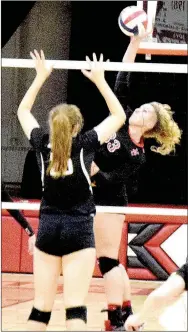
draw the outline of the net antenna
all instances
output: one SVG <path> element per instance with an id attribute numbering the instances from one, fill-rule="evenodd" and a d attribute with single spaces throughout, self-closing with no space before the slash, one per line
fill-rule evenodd
<path id="1" fill-rule="evenodd" d="M 140 48 L 141 48 L 144 46 L 143 43 L 151 43 L 156 42 L 158 41 L 154 38 L 153 37 L 153 30 L 155 22 L 156 13 L 157 9 L 157 2 L 159 1 L 147 1 L 147 8 L 148 24 L 147 28 L 150 32 L 151 29 L 151 33 L 148 35 L 147 39 L 143 40 L 145 41 L 141 43 Z M 137 6 L 140 10 L 144 10 L 144 1 L 137 1 Z M 146 53 L 145 59 L 147 60 L 151 60 L 151 53 Z"/>

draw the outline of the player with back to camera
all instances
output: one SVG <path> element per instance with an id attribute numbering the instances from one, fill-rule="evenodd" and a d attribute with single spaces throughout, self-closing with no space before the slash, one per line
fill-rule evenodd
<path id="1" fill-rule="evenodd" d="M 44 189 L 40 209 L 39 227 L 34 256 L 34 282 L 35 288 L 34 305 L 29 318 L 27 327 L 29 331 L 41 331 L 46 329 L 50 319 L 59 277 L 62 269 L 64 280 L 64 301 L 66 312 L 66 326 L 68 330 L 85 330 L 87 321 L 87 310 L 85 302 L 94 268 L 96 256 L 93 228 L 93 218 L 95 214 L 95 208 L 89 174 L 95 151 L 116 131 L 125 123 L 126 116 L 120 103 L 108 85 L 104 77 L 103 62 L 103 55 L 98 62 L 94 53 L 92 63 L 86 56 L 90 71 L 82 70 L 83 74 L 94 83 L 104 98 L 111 114 L 106 119 L 93 129 L 83 134 L 79 134 L 83 124 L 83 119 L 79 109 L 74 105 L 61 104 L 52 109 L 49 116 L 49 134 L 45 133 L 31 113 L 32 108 L 39 91 L 52 71 L 45 60 L 43 50 L 40 54 L 35 50 L 31 55 L 35 63 L 36 77 L 20 103 L 18 110 L 18 118 L 24 132 L 31 144 L 37 151 L 42 153 L 45 168 Z"/>
<path id="2" fill-rule="evenodd" d="M 122 105 L 126 114 L 127 118 L 125 125 L 106 142 L 96 154 L 95 161 L 92 165 L 91 173 L 92 179 L 96 186 L 95 191 L 95 201 L 96 205 L 111 206 L 127 206 L 128 202 L 127 191 L 127 184 L 136 190 L 137 186 L 137 181 L 141 167 L 145 162 L 144 142 L 148 137 L 156 140 L 157 146 L 152 146 L 151 150 L 162 155 L 168 155 L 175 150 L 175 146 L 180 143 L 181 131 L 173 118 L 173 113 L 169 105 L 163 104 L 156 102 L 148 102 L 144 104 L 132 111 L 128 103 L 129 97 L 129 81 L 130 73 L 122 72 L 118 72 L 115 85 L 115 93 Z M 104 278 L 106 295 L 108 307 L 105 311 L 108 311 L 108 320 L 104 322 L 106 331 L 113 330 L 124 329 L 124 324 L 129 315 L 132 314 L 131 297 L 131 292 L 129 278 L 127 273 L 123 266 L 119 264 L 118 256 L 123 226 L 126 217 L 122 214 L 97 213 L 94 223 L 94 229 L 97 254 L 100 270 Z M 133 63 L 135 59 L 141 40 L 149 34 L 145 30 L 138 36 L 132 37 L 123 58 L 123 62 L 128 63 Z M 146 100 L 148 100 L 147 92 L 145 90 Z"/>

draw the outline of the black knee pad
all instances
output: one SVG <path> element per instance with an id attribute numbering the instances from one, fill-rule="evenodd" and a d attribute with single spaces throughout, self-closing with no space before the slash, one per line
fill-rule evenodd
<path id="1" fill-rule="evenodd" d="M 30 320 L 46 324 L 47 326 L 48 324 L 51 316 L 51 312 L 43 312 L 33 307 L 30 315 L 28 319 L 29 320 Z"/>
<path id="2" fill-rule="evenodd" d="M 98 259 L 99 263 L 100 270 L 103 276 L 105 276 L 103 275 L 110 271 L 115 267 L 119 266 L 119 260 L 114 259 L 106 257 L 101 257 Z"/>
<path id="3" fill-rule="evenodd" d="M 79 319 L 83 320 L 86 324 L 87 322 L 87 310 L 86 306 L 77 306 L 79 307 L 75 307 L 67 308 L 66 311 L 66 320 Z"/>

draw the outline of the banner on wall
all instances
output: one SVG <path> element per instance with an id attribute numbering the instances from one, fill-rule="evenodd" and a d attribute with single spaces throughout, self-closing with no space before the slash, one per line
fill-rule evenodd
<path id="1" fill-rule="evenodd" d="M 188 1 L 158 1 L 157 5 L 157 9 L 155 23 L 154 32 L 153 34 L 154 38 L 157 38 L 157 41 L 163 43 L 181 43 L 186 44 L 188 41 L 188 16 L 187 12 L 188 8 Z M 147 10 L 147 1 L 144 1 L 144 10 Z"/>

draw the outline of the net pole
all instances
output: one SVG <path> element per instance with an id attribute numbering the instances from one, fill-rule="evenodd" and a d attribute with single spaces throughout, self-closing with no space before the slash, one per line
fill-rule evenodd
<path id="1" fill-rule="evenodd" d="M 148 37 L 148 41 L 153 41 L 153 29 L 155 22 L 156 13 L 157 7 L 157 1 L 148 1 L 147 12 L 148 20 L 148 24 L 147 29 L 151 32 Z M 147 60 L 151 60 L 151 54 L 149 53 L 150 54 L 146 54 L 145 59 Z"/>

